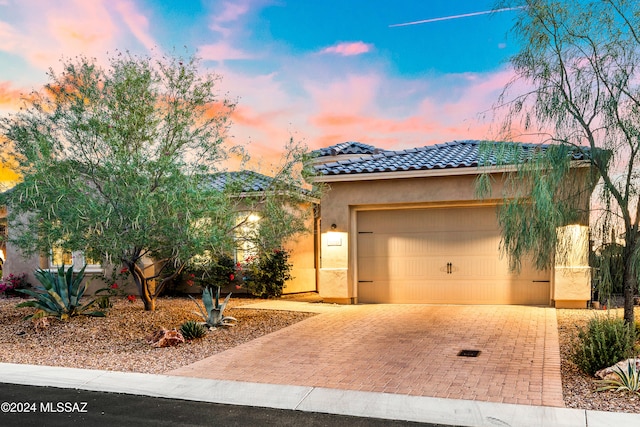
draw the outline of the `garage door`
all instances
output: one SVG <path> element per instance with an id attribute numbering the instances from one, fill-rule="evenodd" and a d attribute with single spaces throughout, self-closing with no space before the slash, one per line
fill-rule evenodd
<path id="1" fill-rule="evenodd" d="M 519 275 L 510 273 L 506 257 L 500 257 L 499 248 L 500 237 L 496 217 L 495 207 L 464 207 L 454 208 L 360 211 L 357 215 L 358 238 L 357 245 L 358 301 L 366 303 L 432 303 L 455 304 L 509 304 L 548 305 L 550 301 L 549 271 L 537 271 L 525 262 Z"/>

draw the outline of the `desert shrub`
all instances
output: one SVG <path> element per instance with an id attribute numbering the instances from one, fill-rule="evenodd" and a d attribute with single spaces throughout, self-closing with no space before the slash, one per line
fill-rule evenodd
<path id="1" fill-rule="evenodd" d="M 281 296 L 285 285 L 285 281 L 292 279 L 290 272 L 292 266 L 289 262 L 289 253 L 285 250 L 277 249 L 271 252 L 264 252 L 248 261 L 250 261 L 245 267 L 245 274 L 244 283 L 247 289 L 251 294 L 264 298 Z"/>
<path id="2" fill-rule="evenodd" d="M 183 337 L 187 340 L 191 340 L 203 337 L 207 332 L 207 328 L 200 323 L 192 320 L 185 321 L 180 327 L 180 331 Z"/>
<path id="3" fill-rule="evenodd" d="M 191 287 L 195 285 L 213 288 L 217 286 L 223 287 L 236 281 L 236 276 L 237 266 L 232 257 L 226 254 L 222 254 L 217 256 L 207 257 L 200 257 L 195 261 L 188 264 L 185 267 L 172 281 L 167 284 L 163 290 L 163 295 L 179 295 L 177 289 L 184 285 Z M 168 268 L 167 273 L 169 276 L 172 272 L 172 268 Z"/>
<path id="4" fill-rule="evenodd" d="M 27 282 L 26 278 L 26 274 L 22 273 L 23 274 L 10 274 L 2 279 L 0 282 L 0 293 L 4 293 L 5 296 L 19 296 L 24 295 L 18 291 L 22 289 L 28 289 L 32 286 Z"/>
<path id="5" fill-rule="evenodd" d="M 222 254 L 214 259 L 212 263 L 209 265 L 205 275 L 204 276 L 206 281 L 215 286 L 223 286 L 234 280 L 236 269 L 236 264 L 232 257 L 226 254 Z"/>
<path id="6" fill-rule="evenodd" d="M 94 276 L 92 279 L 96 279 L 102 281 L 106 286 L 95 291 L 95 298 L 96 296 L 95 305 L 101 309 L 107 309 L 112 308 L 111 297 L 125 296 L 125 292 L 121 289 L 121 284 L 126 283 L 127 278 L 129 273 L 127 268 L 122 268 L 119 272 L 114 269 L 109 276 L 103 275 Z"/>
<path id="7" fill-rule="evenodd" d="M 625 323 L 624 319 L 605 316 L 595 316 L 588 324 L 586 329 L 580 329 L 577 340 L 574 345 L 573 359 L 577 366 L 585 372 L 593 376 L 599 370 L 613 365 L 629 357 L 632 353 L 635 336 L 634 328 Z"/>

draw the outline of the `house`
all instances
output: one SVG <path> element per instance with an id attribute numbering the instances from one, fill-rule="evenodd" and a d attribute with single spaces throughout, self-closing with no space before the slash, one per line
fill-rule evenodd
<path id="1" fill-rule="evenodd" d="M 503 199 L 504 187 L 501 177 L 516 168 L 491 164 L 479 167 L 481 141 L 459 141 L 397 151 L 384 150 L 371 145 L 351 141 L 317 150 L 313 166 L 318 174 L 314 180 L 327 186 L 320 201 L 308 198 L 308 206 L 315 214 L 309 224 L 309 232 L 290 244 L 294 280 L 287 283 L 284 293 L 317 291 L 324 301 L 347 304 L 368 303 L 503 304 L 518 304 L 585 308 L 591 297 L 590 269 L 588 265 L 588 218 L 557 230 L 559 238 L 579 242 L 573 255 L 546 271 L 538 271 L 526 260 L 519 274 L 511 272 L 506 258 L 500 252 L 500 233 L 497 222 L 496 209 Z M 243 172 L 214 177 L 211 184 L 222 189 L 232 181 L 242 186 L 243 194 L 259 193 L 271 187 L 271 179 L 257 174 Z M 50 259 L 20 260 L 8 244 L 6 267 L 17 273 L 33 270 L 33 266 L 49 267 Z M 481 199 L 476 195 L 475 182 L 483 167 L 491 168 L 494 199 Z M 582 154 L 578 153 L 573 157 L 576 166 L 572 169 L 578 184 L 590 169 Z M 540 145 L 520 144 L 524 152 L 541 149 Z"/>
<path id="2" fill-rule="evenodd" d="M 501 201 L 504 188 L 501 175 L 515 168 L 492 166 L 494 200 L 479 199 L 475 191 L 475 179 L 481 171 L 479 159 L 480 141 L 457 141 L 443 144 L 397 151 L 387 151 L 356 142 L 344 143 L 316 151 L 316 181 L 326 184 L 328 188 L 321 200 L 320 249 L 318 276 L 318 291 L 325 301 L 343 303 L 519 304 L 585 308 L 591 298 L 590 271 L 588 264 L 588 220 L 558 230 L 560 237 L 585 241 L 570 265 L 557 265 L 552 269 L 541 272 L 525 261 L 519 275 L 510 271 L 507 260 L 500 252 L 500 233 L 497 222 L 496 207 Z M 574 155 L 576 175 L 585 174 L 588 169 L 581 154 Z M 540 149 L 540 145 L 522 144 L 523 151 Z"/>

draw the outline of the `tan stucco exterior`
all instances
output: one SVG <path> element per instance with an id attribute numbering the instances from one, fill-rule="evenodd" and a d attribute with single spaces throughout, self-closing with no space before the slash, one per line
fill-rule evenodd
<path id="1" fill-rule="evenodd" d="M 390 179 L 383 179 L 383 174 L 377 174 L 377 179 L 366 180 L 366 174 L 361 174 L 357 179 L 347 176 L 345 181 L 339 181 L 339 176 L 327 178 L 327 190 L 321 201 L 321 223 L 320 266 L 318 274 L 318 291 L 325 301 L 344 303 L 358 303 L 357 280 L 357 250 L 355 243 L 357 239 L 357 212 L 365 210 L 419 208 L 464 207 L 491 205 L 495 206 L 500 202 L 503 192 L 502 173 L 493 174 L 493 199 L 481 199 L 476 195 L 475 184 L 477 169 L 458 175 L 448 172 L 440 175 L 424 173 L 422 177 L 415 174 L 406 174 L 407 178 L 403 178 L 401 173 L 384 174 Z M 550 273 L 551 288 L 548 301 L 552 305 L 557 297 L 566 306 L 586 306 L 590 296 L 590 282 L 579 279 L 586 276 L 571 275 L 572 280 L 566 281 L 567 275 L 560 277 L 556 274 Z"/>

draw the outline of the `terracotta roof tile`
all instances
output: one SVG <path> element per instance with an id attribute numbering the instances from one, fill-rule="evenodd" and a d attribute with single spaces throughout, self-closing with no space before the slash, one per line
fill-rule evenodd
<path id="1" fill-rule="evenodd" d="M 482 154 L 487 160 L 480 160 L 480 146 L 487 141 L 467 140 L 446 143 L 397 151 L 379 151 L 370 156 L 316 165 L 316 171 L 322 175 L 334 175 L 405 171 L 477 167 L 480 162 L 487 166 L 497 166 L 496 150 L 508 144 L 515 144 L 522 148 L 518 151 L 520 158 L 529 156 L 536 150 L 545 149 L 548 145 L 516 143 L 488 142 L 495 145 L 496 149 L 492 151 L 490 155 Z M 573 155 L 574 160 L 585 159 L 586 155 L 584 151 L 576 150 Z M 357 143 L 349 142 L 350 146 Z M 333 149 L 330 147 L 324 150 Z"/>

